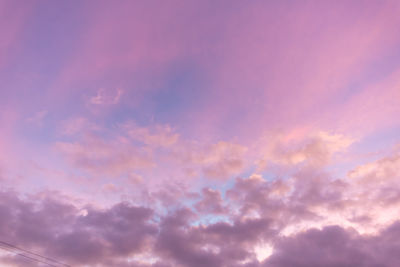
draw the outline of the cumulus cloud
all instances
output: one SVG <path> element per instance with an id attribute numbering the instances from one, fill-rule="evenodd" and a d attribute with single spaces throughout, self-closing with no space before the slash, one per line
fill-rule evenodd
<path id="1" fill-rule="evenodd" d="M 247 166 L 245 156 L 248 149 L 246 146 L 230 142 L 221 141 L 216 143 L 208 144 L 202 144 L 192 141 L 181 142 L 180 147 L 176 147 L 172 152 L 173 157 L 179 161 L 185 168 L 190 169 L 197 175 L 203 175 L 205 178 L 221 180 L 225 180 L 240 174 Z"/>
<path id="2" fill-rule="evenodd" d="M 321 229 L 311 229 L 297 235 L 291 237 L 278 239 L 275 244 L 274 253 L 260 266 L 267 267 L 287 267 L 291 266 L 296 267 L 310 266 L 321 267 L 330 266 L 334 267 L 357 266 L 365 267 L 382 266 L 394 267 L 400 265 L 400 257 L 398 256 L 400 252 L 398 239 L 400 231 L 400 222 L 395 222 L 376 235 L 370 236 L 364 236 L 360 235 L 353 229 L 346 229 L 339 226 L 327 226 Z"/>
<path id="3" fill-rule="evenodd" d="M 109 258 L 122 259 L 133 253 L 138 253 L 146 249 L 147 239 L 156 234 L 157 228 L 150 220 L 152 216 L 152 210 L 142 207 L 133 206 L 126 203 L 119 203 L 107 209 L 100 210 L 89 206 L 85 208 L 86 213 L 81 213 L 79 208 L 65 201 L 49 197 L 39 200 L 33 197 L 22 199 L 12 192 L 0 192 L 0 211 L 2 215 L 0 221 L 0 231 L 2 240 L 64 261 L 77 266 L 93 265 L 104 262 Z M 15 266 L 21 266 L 16 261 Z"/>
<path id="4" fill-rule="evenodd" d="M 87 119 L 79 117 L 66 120 L 61 123 L 60 132 L 71 140 L 56 142 L 54 146 L 74 166 L 98 174 L 103 173 L 118 176 L 123 174 L 127 177 L 139 169 L 158 169 L 163 177 L 174 176 L 190 178 L 197 178 L 202 177 L 212 180 L 225 180 L 237 176 L 248 167 L 249 163 L 245 158 L 248 148 L 240 144 L 224 141 L 203 143 L 183 138 L 171 126 L 160 124 L 141 126 L 132 121 L 127 121 L 110 130 L 105 129 L 91 122 Z"/>
<path id="5" fill-rule="evenodd" d="M 197 202 L 195 206 L 196 210 L 200 212 L 202 212 L 206 214 L 223 214 L 227 212 L 227 208 L 228 207 L 224 206 L 223 199 L 220 192 L 216 190 L 214 190 L 210 188 L 204 188 L 202 191 L 201 197 L 202 197 L 201 201 Z"/>
<path id="6" fill-rule="evenodd" d="M 137 125 L 133 122 L 128 122 L 121 126 L 129 137 L 136 141 L 143 143 L 147 145 L 159 147 L 168 147 L 175 144 L 179 140 L 179 135 L 168 125 L 157 125 L 150 127 L 141 127 Z"/>
<path id="7" fill-rule="evenodd" d="M 82 140 L 75 142 L 57 142 L 55 145 L 56 150 L 62 153 L 70 163 L 79 168 L 96 174 L 106 174 L 116 176 L 129 173 L 137 169 L 148 168 L 152 167 L 154 164 L 150 153 L 142 149 L 131 145 L 126 139 L 122 138 L 114 140 L 106 140 L 98 136 L 92 135 L 85 135 Z"/>
<path id="8" fill-rule="evenodd" d="M 398 209 L 397 201 L 383 207 L 376 197 L 386 188 L 384 184 L 374 184 L 375 190 L 367 193 L 358 188 L 359 184 L 352 182 L 351 178 L 335 179 L 319 169 L 303 168 L 288 178 L 269 180 L 257 173 L 246 178 L 237 178 L 234 184 L 224 192 L 206 187 L 196 193 L 183 186 L 171 185 L 160 191 L 148 191 L 151 201 L 134 204 L 127 202 L 119 202 L 107 207 L 97 207 L 87 204 L 76 204 L 58 195 L 49 194 L 20 197 L 14 192 L 0 192 L 0 233 L 4 240 L 67 262 L 76 266 L 178 266 L 252 267 L 355 266 L 397 266 L 400 260 L 398 256 L 399 223 L 395 215 L 383 222 L 376 214 L 369 214 L 377 211 L 390 213 L 392 207 Z M 5 255 L 1 260 L 20 267 L 17 256 Z M 395 156 L 376 161 L 383 166 Z M 369 217 L 369 220 L 355 219 L 356 215 Z M 109 183 L 104 189 L 113 191 L 114 186 Z M 375 231 L 367 231 L 369 227 Z"/>
<path id="9" fill-rule="evenodd" d="M 88 206 L 83 213 L 71 204 L 68 217 L 70 228 L 61 222 L 57 222 L 63 234 L 55 234 L 61 243 L 70 244 L 76 240 L 82 247 L 69 251 L 67 247 L 47 250 L 47 244 L 39 244 L 39 251 L 45 251 L 73 263 L 128 266 L 183 266 L 249 267 L 322 266 L 393 266 L 397 259 L 391 255 L 391 247 L 396 245 L 387 239 L 387 229 L 396 229 L 396 214 L 400 201 L 400 185 L 397 178 L 398 156 L 397 152 L 376 161 L 357 166 L 344 177 L 335 177 L 327 170 L 336 157 L 356 141 L 348 136 L 320 131 L 302 134 L 277 134 L 248 146 L 226 141 L 203 143 L 186 139 L 168 125 L 140 126 L 132 122 L 118 125 L 113 131 L 74 135 L 75 141 L 59 141 L 55 146 L 73 166 L 99 176 L 108 175 L 115 177 L 121 176 L 132 185 L 148 182 L 149 173 L 156 175 L 158 184 L 140 188 L 124 195 L 125 199 L 137 205 L 116 202 L 114 206 L 102 210 Z M 191 185 L 189 178 L 173 179 L 173 174 L 191 170 L 199 181 L 212 181 L 233 178 L 231 183 L 223 188 L 206 186 L 201 189 Z M 285 172 L 283 176 L 265 177 L 265 168 L 260 168 L 260 159 L 284 167 Z M 101 181 L 102 194 L 118 195 L 125 184 Z M 386 248 L 381 251 L 387 258 L 370 255 L 375 248 L 374 241 Z M 121 229 L 127 233 L 132 230 L 130 238 L 139 237 L 140 242 L 136 243 L 124 236 Z M 36 238 L 42 236 L 50 239 L 54 233 L 43 230 Z M 35 244 L 21 239 L 22 244 L 29 247 Z M 244 176 L 239 175 L 246 170 L 257 172 Z M 80 250 L 88 251 L 86 256 L 78 254 Z M 106 255 L 98 262 L 95 255 Z M 134 228 L 139 217 L 139 229 Z M 43 203 L 32 205 L 42 207 Z M 313 250 L 321 255 L 316 257 Z M 28 231 L 32 236 L 36 231 Z"/>
<path id="10" fill-rule="evenodd" d="M 398 171 L 400 166 L 400 153 L 397 152 L 392 155 L 385 157 L 374 162 L 365 164 L 357 167 L 349 172 L 349 177 L 365 183 L 387 182 L 392 181 L 398 178 L 400 174 Z"/>
<path id="11" fill-rule="evenodd" d="M 328 164 L 336 153 L 345 152 L 348 147 L 355 142 L 355 139 L 341 134 L 330 133 L 323 131 L 307 133 L 307 135 L 302 134 L 300 135 L 295 133 L 295 130 L 294 133 L 273 133 L 269 134 L 260 141 L 259 145 L 262 149 L 261 153 L 264 154 L 259 161 L 259 169 L 262 169 L 268 166 L 268 163 L 290 166 L 301 164 L 305 164 L 313 166 L 320 166 Z"/>

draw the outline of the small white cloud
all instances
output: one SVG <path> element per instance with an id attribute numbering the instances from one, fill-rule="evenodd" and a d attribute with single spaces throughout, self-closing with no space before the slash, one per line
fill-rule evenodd
<path id="1" fill-rule="evenodd" d="M 176 133 L 173 128 L 168 125 L 156 125 L 152 127 L 141 127 L 132 122 L 129 122 L 121 126 L 124 128 L 131 139 L 138 141 L 150 146 L 159 147 L 168 147 L 173 145 L 177 143 L 179 139 L 179 134 Z"/>
<path id="2" fill-rule="evenodd" d="M 89 103 L 93 105 L 114 105 L 118 103 L 119 103 L 121 97 L 123 93 L 124 92 L 120 89 L 114 89 L 116 90 L 111 89 L 105 90 L 107 89 L 102 88 L 98 90 L 96 95 L 90 98 Z"/>

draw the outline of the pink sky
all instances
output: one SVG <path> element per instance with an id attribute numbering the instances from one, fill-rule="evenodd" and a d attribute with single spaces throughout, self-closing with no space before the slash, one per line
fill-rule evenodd
<path id="1" fill-rule="evenodd" d="M 47 266 L 6 251 L 5 242 L 74 266 L 185 267 L 291 267 L 400 266 L 400 173 L 400 1 L 174 1 L 94 1 L 0 0 L 0 266 Z"/>

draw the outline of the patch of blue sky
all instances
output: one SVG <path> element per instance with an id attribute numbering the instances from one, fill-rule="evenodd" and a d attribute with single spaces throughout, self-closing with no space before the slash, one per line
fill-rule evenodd
<path id="1" fill-rule="evenodd" d="M 226 215 L 220 215 L 209 214 L 201 216 L 199 219 L 198 219 L 194 221 L 189 225 L 193 226 L 197 226 L 195 227 L 201 226 L 205 226 L 214 224 L 219 223 L 224 223 L 233 224 L 232 220 Z"/>

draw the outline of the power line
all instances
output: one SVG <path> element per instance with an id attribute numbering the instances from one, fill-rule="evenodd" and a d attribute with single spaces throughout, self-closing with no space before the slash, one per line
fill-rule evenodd
<path id="1" fill-rule="evenodd" d="M 59 267 L 55 265 L 53 265 L 51 264 L 28 256 L 17 252 L 12 250 L 13 249 L 10 249 L 0 246 L 0 249 L 2 249 L 12 253 L 18 256 L 24 257 L 24 258 L 35 261 L 41 263 L 45 264 L 52 267 Z"/>
<path id="2" fill-rule="evenodd" d="M 11 247 L 18 250 L 34 255 L 41 258 L 45 259 L 49 261 L 55 262 L 55 263 L 63 265 L 67 267 L 71 267 L 70 266 L 64 263 L 58 261 L 54 259 L 47 257 L 41 255 L 27 250 L 25 249 L 20 248 L 12 244 L 2 241 L 0 241 L 0 244 L 7 245 L 5 246 Z"/>
<path id="3" fill-rule="evenodd" d="M 62 265 L 67 267 L 71 267 L 70 265 L 66 264 L 51 258 L 32 252 L 25 249 L 20 248 L 12 244 L 2 241 L 0 241 L 0 248 L 1 248 L 8 251 L 20 256 L 42 263 L 47 264 L 47 265 L 57 267 L 56 265 L 45 262 L 41 260 L 35 259 L 37 258 L 30 257 L 24 254 L 20 253 L 21 251 L 32 255 L 43 259 L 47 261 L 50 261 L 55 263 L 59 265 Z M 15 251 L 16 249 L 17 251 L 17 252 Z"/>

